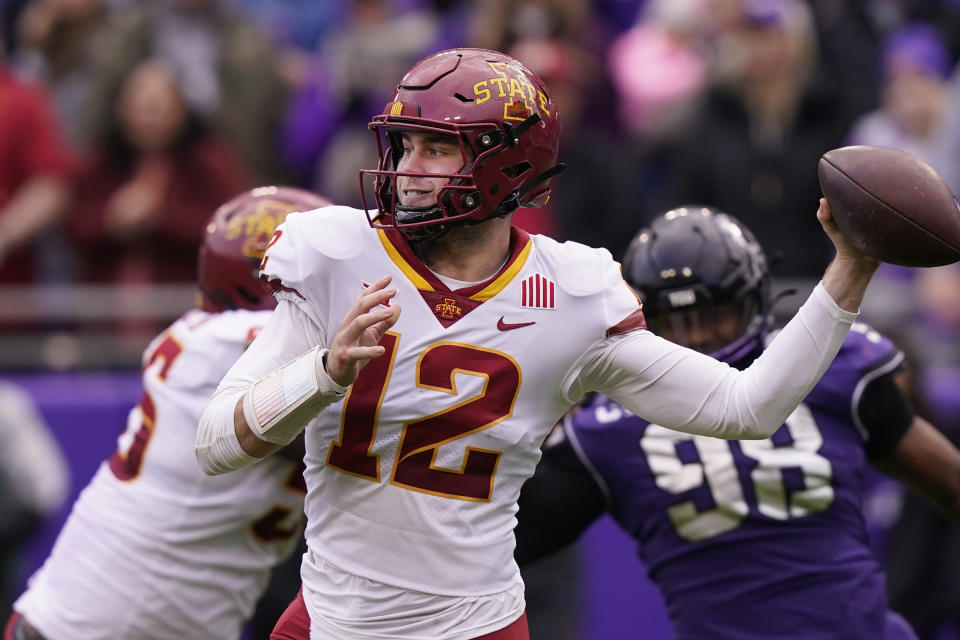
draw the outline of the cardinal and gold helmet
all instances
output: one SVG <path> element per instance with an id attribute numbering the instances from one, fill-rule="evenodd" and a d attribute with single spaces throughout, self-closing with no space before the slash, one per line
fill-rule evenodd
<path id="1" fill-rule="evenodd" d="M 381 115 L 375 116 L 368 126 L 376 136 L 380 161 L 377 169 L 360 171 L 362 196 L 372 227 L 398 229 L 413 239 L 429 239 L 440 235 L 452 226 L 477 223 L 513 212 L 518 207 L 542 207 L 550 197 L 550 179 L 564 168 L 557 161 L 560 126 L 558 108 L 544 83 L 529 69 L 508 55 L 490 50 L 461 48 L 439 52 L 420 61 L 403 77 Z M 446 175 L 406 173 L 411 176 L 445 177 L 450 181 L 438 193 L 436 203 L 425 207 L 403 207 L 397 200 L 397 168 L 402 152 L 401 131 L 418 131 L 455 137 L 465 161 L 458 172 Z M 367 177 L 372 177 L 376 209 L 367 206 Z"/>
<path id="2" fill-rule="evenodd" d="M 276 300 L 261 287 L 258 276 L 260 262 L 276 227 L 293 211 L 306 211 L 333 204 L 328 199 L 308 191 L 287 186 L 265 186 L 246 191 L 220 206 L 214 213 L 207 225 L 199 260 L 199 293 L 201 309 L 212 312 L 235 309 L 262 310 L 276 307 Z"/>

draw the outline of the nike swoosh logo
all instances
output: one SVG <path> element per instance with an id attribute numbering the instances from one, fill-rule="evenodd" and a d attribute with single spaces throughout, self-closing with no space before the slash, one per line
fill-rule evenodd
<path id="1" fill-rule="evenodd" d="M 508 323 L 504 322 L 504 318 L 503 316 L 498 320 L 497 327 L 501 331 L 507 331 L 524 327 L 529 326 L 535 324 L 535 321 L 530 322 L 516 323 Z"/>

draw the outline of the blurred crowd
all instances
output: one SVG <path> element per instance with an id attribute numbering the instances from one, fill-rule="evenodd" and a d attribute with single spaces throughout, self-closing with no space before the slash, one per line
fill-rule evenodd
<path id="1" fill-rule="evenodd" d="M 654 215 L 683 203 L 703 203 L 741 218 L 775 257 L 773 275 L 787 281 L 816 280 L 830 258 L 831 247 L 814 219 L 819 191 L 816 162 L 826 150 L 850 144 L 893 146 L 915 153 L 936 168 L 956 193 L 960 184 L 960 0 L 269 0 L 3 0 L 0 39 L 0 286 L 191 284 L 203 229 L 214 207 L 251 185 L 286 184 L 309 188 L 341 204 L 360 206 L 358 169 L 376 166 L 376 145 L 365 125 L 390 99 L 384 90 L 420 57 L 451 46 L 493 47 L 519 58 L 546 81 L 562 110 L 562 160 L 568 164 L 546 209 L 520 210 L 516 223 L 531 231 L 608 248 L 619 259 L 633 233 Z M 955 439 L 960 430 L 960 265 L 921 270 L 884 266 L 869 294 L 863 317 L 896 339 L 912 361 L 909 383 L 915 404 Z"/>
<path id="2" fill-rule="evenodd" d="M 463 45 L 505 50 L 526 63 L 548 83 L 563 111 L 563 158 L 568 166 L 547 209 L 520 211 L 517 224 L 537 232 L 607 248 L 618 258 L 633 232 L 654 214 L 682 203 L 705 203 L 741 218 L 776 255 L 774 274 L 787 279 L 815 279 L 829 258 L 830 247 L 812 217 L 819 191 L 816 164 L 823 151 L 850 143 L 903 147 L 930 162 L 956 191 L 960 184 L 960 3 L 954 0 L 863 0 L 844 2 L 789 0 L 330 0 L 8 0 L 4 2 L 3 60 L 0 64 L 0 284 L 100 283 L 110 285 L 192 283 L 203 225 L 214 207 L 250 185 L 285 183 L 310 188 L 344 204 L 359 206 L 358 169 L 375 165 L 375 145 L 365 125 L 389 98 L 383 89 L 416 60 L 436 50 Z M 957 268 L 919 271 L 887 269 L 869 310 L 879 324 L 892 326 L 920 362 L 946 372 L 960 366 L 955 344 L 960 315 Z"/>
<path id="3" fill-rule="evenodd" d="M 824 151 L 850 143 L 903 147 L 930 162 L 956 191 L 960 182 L 960 1 L 936 0 L 433 0 L 4 0 L 0 72 L 0 285 L 68 284 L 149 285 L 193 282 L 202 227 L 213 208 L 248 186 L 283 183 L 313 189 L 342 204 L 360 206 L 357 169 L 374 166 L 376 147 L 365 125 L 388 101 L 385 88 L 418 58 L 455 45 L 506 50 L 544 78 L 563 110 L 562 158 L 568 166 L 547 209 L 521 210 L 516 222 L 532 231 L 608 248 L 618 259 L 634 231 L 653 215 L 683 203 L 704 203 L 738 215 L 775 254 L 774 275 L 787 279 L 816 279 L 831 256 L 829 244 L 812 217 L 819 191 L 816 162 Z M 958 354 L 933 344 L 953 343 L 959 321 L 956 268 L 918 272 L 889 269 L 880 280 L 871 314 L 879 324 L 925 328 L 900 332 L 921 361 L 957 367 Z"/>
<path id="4" fill-rule="evenodd" d="M 0 127 L 0 282 L 25 284 L 38 282 L 161 283 L 192 281 L 201 228 L 212 207 L 251 184 L 282 183 L 312 188 L 343 204 L 359 205 L 357 169 L 374 165 L 375 147 L 365 125 L 389 98 L 383 88 L 421 56 L 453 45 L 501 49 L 522 60 L 547 81 L 564 112 L 563 157 L 568 165 L 550 211 L 525 211 L 518 221 L 532 230 L 608 248 L 618 258 L 631 234 L 649 217 L 680 202 L 703 202 L 735 213 L 779 252 L 778 275 L 815 279 L 829 256 L 829 246 L 809 214 L 818 194 L 816 163 L 823 151 L 852 142 L 903 147 L 926 158 L 956 188 L 960 179 L 957 85 L 951 74 L 960 49 L 960 2 L 911 0 L 816 1 L 790 0 L 330 0 L 6 0 L 4 7 L 3 115 Z"/>

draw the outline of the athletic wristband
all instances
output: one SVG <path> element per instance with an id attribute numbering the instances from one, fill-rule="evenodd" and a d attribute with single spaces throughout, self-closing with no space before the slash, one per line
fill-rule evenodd
<path id="1" fill-rule="evenodd" d="M 201 416 L 198 426 L 195 445 L 195 454 L 200 467 L 206 475 L 217 475 L 254 464 L 260 460 L 244 451 L 237 437 L 234 421 L 234 409 L 237 403 L 237 394 L 222 394 L 213 397 Z"/>
<path id="2" fill-rule="evenodd" d="M 335 383 L 326 372 L 324 360 L 328 351 L 317 346 L 294 360 L 257 381 L 245 395 L 243 401 L 244 416 L 249 427 L 258 438 L 266 442 L 283 446 L 289 444 L 300 432 L 322 409 L 339 400 L 346 394 L 347 388 Z"/>

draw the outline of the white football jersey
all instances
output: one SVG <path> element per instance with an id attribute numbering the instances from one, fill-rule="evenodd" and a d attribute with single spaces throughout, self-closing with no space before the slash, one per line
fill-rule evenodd
<path id="1" fill-rule="evenodd" d="M 262 267 L 279 298 L 295 302 L 317 325 L 305 341 L 325 345 L 364 287 L 389 273 L 400 293 L 389 303 L 403 307 L 398 322 L 381 340 L 387 354 L 368 363 L 344 399 L 326 408 L 306 429 L 307 536 L 312 554 L 351 574 L 418 592 L 451 596 L 476 596 L 503 592 L 519 581 L 513 557 L 516 502 L 522 483 L 533 473 L 545 434 L 578 397 L 570 397 L 571 383 L 587 348 L 609 335 L 643 327 L 640 304 L 607 251 L 512 230 L 512 255 L 497 275 L 482 283 L 452 292 L 416 258 L 397 232 L 370 229 L 363 211 L 330 206 L 307 214 L 291 214 L 275 233 Z M 309 566 L 303 572 L 306 594 L 311 588 Z"/>
<path id="2" fill-rule="evenodd" d="M 219 382 L 267 320 L 271 312 L 231 311 L 215 314 L 191 310 L 155 339 L 144 353 L 143 397 L 130 413 L 116 453 L 104 463 L 80 495 L 45 564 L 31 577 L 27 591 L 16 602 L 15 609 L 50 640 L 236 639 L 250 615 L 274 565 L 289 555 L 303 529 L 303 464 L 274 455 L 248 468 L 212 478 L 202 473 L 193 454 L 197 422 L 204 407 Z"/>

